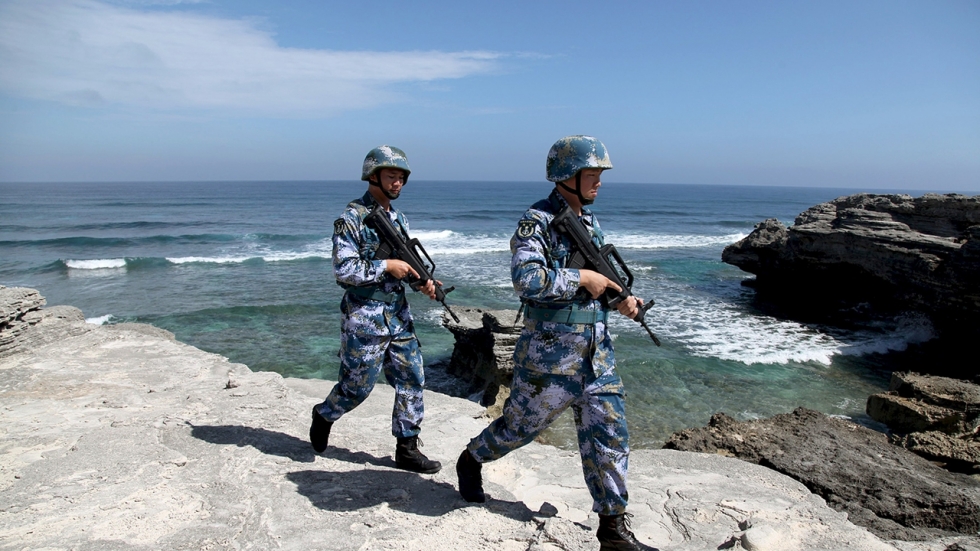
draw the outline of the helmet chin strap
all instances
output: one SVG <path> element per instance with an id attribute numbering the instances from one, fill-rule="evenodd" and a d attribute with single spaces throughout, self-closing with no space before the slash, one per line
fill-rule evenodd
<path id="1" fill-rule="evenodd" d="M 398 198 L 400 194 L 395 194 L 385 189 L 380 183 L 380 176 L 376 173 L 371 176 L 378 179 L 368 179 L 369 185 L 378 187 L 386 197 L 390 200 L 394 200 Z M 407 175 L 403 180 L 403 188 L 407 181 Z"/>
<path id="2" fill-rule="evenodd" d="M 582 205 L 585 206 L 590 205 L 594 203 L 594 199 L 588 199 L 584 198 L 581 192 L 581 171 L 576 173 L 575 179 L 576 181 L 576 186 L 574 190 L 563 183 L 565 182 L 560 182 L 557 184 L 569 192 L 574 193 L 579 200 Z"/>

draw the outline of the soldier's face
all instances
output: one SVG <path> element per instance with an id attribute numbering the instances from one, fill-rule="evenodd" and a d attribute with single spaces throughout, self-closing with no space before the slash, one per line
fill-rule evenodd
<path id="1" fill-rule="evenodd" d="M 397 198 L 405 182 L 405 176 L 404 171 L 392 168 L 382 168 L 378 173 L 379 183 L 382 189 L 390 199 Z"/>
<path id="2" fill-rule="evenodd" d="M 599 187 L 601 186 L 601 174 L 602 170 L 597 168 L 586 168 L 581 171 L 581 195 L 587 200 L 594 200 L 597 196 Z M 574 186 L 574 180 L 573 178 L 571 185 Z"/>

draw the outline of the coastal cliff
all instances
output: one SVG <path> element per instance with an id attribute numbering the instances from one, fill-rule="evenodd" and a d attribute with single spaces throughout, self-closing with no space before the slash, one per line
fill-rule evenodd
<path id="1" fill-rule="evenodd" d="M 253 373 L 245 366 L 175 341 L 170 333 L 143 324 L 87 325 L 76 317 L 48 316 L 36 296 L 31 307 L 3 312 L 0 337 L 17 324 L 21 346 L 8 347 L 0 363 L 0 549 L 427 549 L 594 550 L 596 521 L 576 453 L 533 443 L 484 468 L 490 500 L 484 507 L 467 504 L 458 497 L 452 464 L 465 443 L 488 423 L 479 404 L 431 392 L 426 395 L 425 452 L 447 465 L 437 475 L 427 476 L 396 470 L 392 458 L 394 439 L 389 435 L 392 389 L 380 384 L 369 399 L 335 426 L 328 452 L 314 455 L 306 439 L 310 407 L 330 390 L 331 381 L 288 379 L 273 373 Z M 630 486 L 633 527 L 639 538 L 663 551 L 716 549 L 793 550 L 878 550 L 935 551 L 978 548 L 975 538 L 944 537 L 924 542 L 885 541 L 854 525 L 797 481 L 758 465 L 716 455 L 662 450 L 637 450 L 631 455 Z M 0 305 L 35 296 L 22 289 L 0 288 Z"/>
<path id="2" fill-rule="evenodd" d="M 862 193 L 819 204 L 800 214 L 789 228 L 773 218 L 760 222 L 749 236 L 723 250 L 722 260 L 757 276 L 748 282 L 756 289 L 761 304 L 799 318 L 825 317 L 841 321 L 873 311 L 892 313 L 913 311 L 928 315 L 942 344 L 932 346 L 927 353 L 938 365 L 923 367 L 933 373 L 969 379 L 980 375 L 974 353 L 965 345 L 980 337 L 980 196 L 926 194 L 916 199 L 908 195 L 879 195 Z"/>

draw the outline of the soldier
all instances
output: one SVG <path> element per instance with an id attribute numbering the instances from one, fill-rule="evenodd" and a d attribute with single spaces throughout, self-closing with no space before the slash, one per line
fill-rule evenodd
<path id="1" fill-rule="evenodd" d="M 429 475 L 440 470 L 442 463 L 428 459 L 419 449 L 420 443 L 418 436 L 423 418 L 423 362 L 402 280 L 408 276 L 419 277 L 409 264 L 399 259 L 377 260 L 374 256 L 380 242 L 376 232 L 365 225 L 364 219 L 377 204 L 386 210 L 394 225 L 407 236 L 409 227 L 404 215 L 390 205 L 399 196 L 411 172 L 405 153 L 397 148 L 384 145 L 371 150 L 364 160 L 361 179 L 368 182 L 368 188 L 362 197 L 349 203 L 343 214 L 334 222 L 333 245 L 334 272 L 337 282 L 345 291 L 340 307 L 342 318 L 339 380 L 324 402 L 313 407 L 310 440 L 315 452 L 325 451 L 333 423 L 363 402 L 371 392 L 382 369 L 387 380 L 395 389 L 395 401 L 392 416 L 392 433 L 397 439 L 395 458 L 397 468 Z M 430 280 L 418 290 L 435 299 L 435 284 Z"/>
<path id="2" fill-rule="evenodd" d="M 585 481 L 594 500 L 593 509 L 601 518 L 597 536 L 603 551 L 652 549 L 638 542 L 628 526 L 626 478 L 629 450 L 622 380 L 616 372 L 612 341 L 607 325 L 609 310 L 600 299 L 607 287 L 620 290 L 614 282 L 593 270 L 565 268 L 570 255 L 570 242 L 548 226 L 563 205 L 568 205 L 589 228 L 598 247 L 605 244 L 597 219 L 586 206 L 592 204 L 599 192 L 601 171 L 613 168 L 602 142 L 590 136 L 569 136 L 554 143 L 547 157 L 547 179 L 557 184 L 549 197 L 532 205 L 524 214 L 510 243 L 512 255 L 511 271 L 513 284 L 521 299 L 526 321 L 514 351 L 514 372 L 510 394 L 499 417 L 465 447 L 456 464 L 460 494 L 468 502 L 487 501 L 482 485 L 481 464 L 497 459 L 533 440 L 569 406 L 573 408 Z M 632 296 L 618 304 L 618 312 L 632 319 L 642 302 Z"/>

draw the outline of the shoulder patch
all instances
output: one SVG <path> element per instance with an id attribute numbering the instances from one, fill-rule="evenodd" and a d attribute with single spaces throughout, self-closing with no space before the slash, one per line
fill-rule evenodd
<path id="1" fill-rule="evenodd" d="M 343 233 L 345 229 L 347 224 L 344 218 L 339 218 L 334 222 L 333 229 L 335 234 L 339 234 Z"/>
<path id="2" fill-rule="evenodd" d="M 521 219 L 518 224 L 517 235 L 522 238 L 528 238 L 533 234 L 538 223 L 536 220 L 528 219 Z"/>

